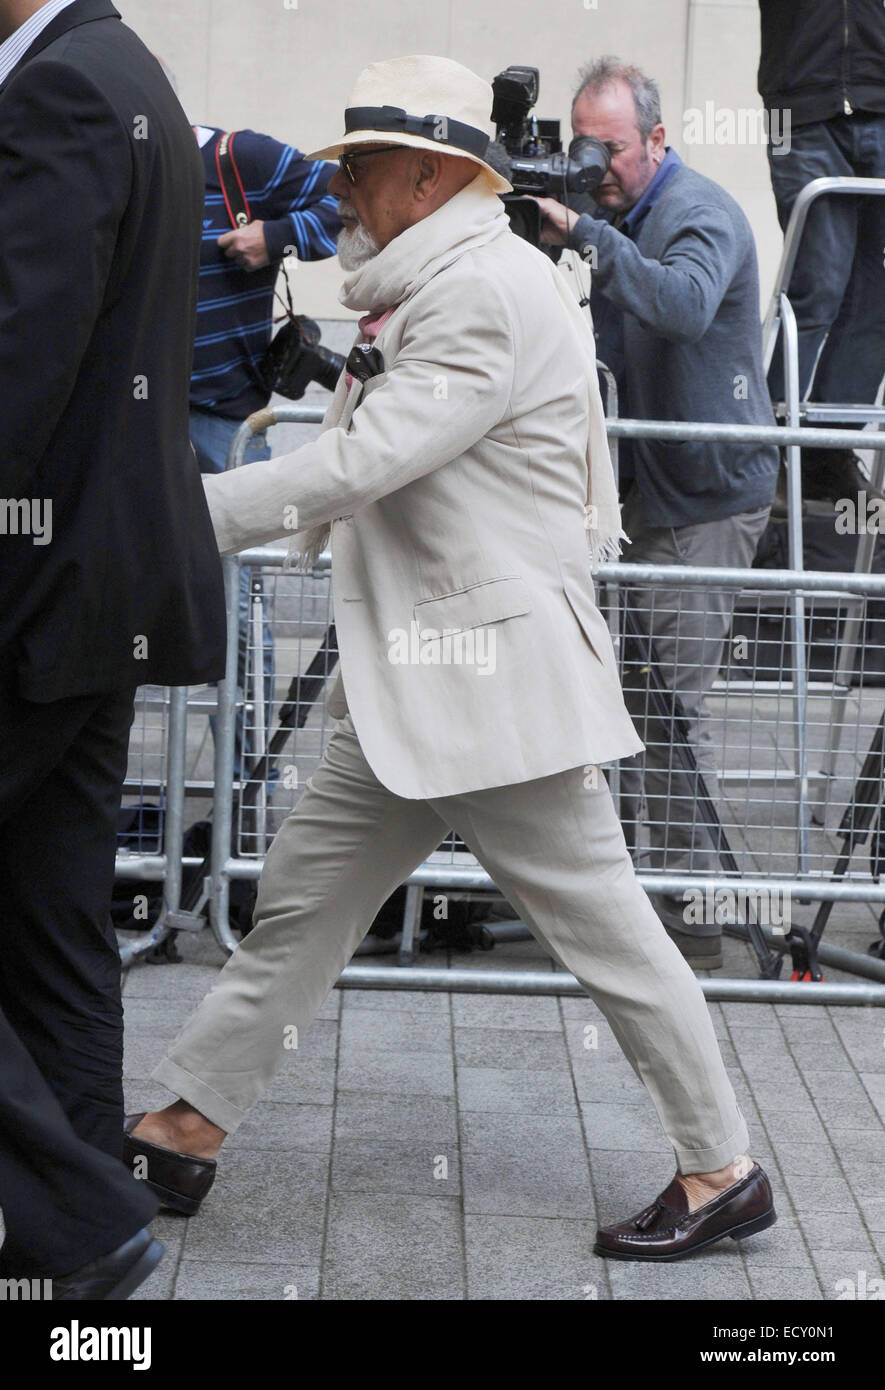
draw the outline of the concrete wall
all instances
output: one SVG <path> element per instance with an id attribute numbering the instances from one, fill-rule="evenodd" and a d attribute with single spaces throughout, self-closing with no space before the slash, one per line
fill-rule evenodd
<path id="1" fill-rule="evenodd" d="M 711 101 L 719 108 L 757 108 L 758 10 L 755 0 L 483 0 L 115 0 L 123 17 L 176 74 L 181 99 L 192 121 L 233 128 L 249 126 L 307 150 L 327 144 L 343 131 L 343 111 L 356 75 L 368 62 L 412 52 L 439 53 L 463 62 L 489 79 L 510 63 L 529 63 L 541 69 L 540 116 L 559 117 L 568 133 L 568 116 L 577 68 L 586 60 L 607 51 L 639 64 L 660 81 L 668 139 L 688 162 L 724 185 L 744 206 L 757 235 L 764 300 L 773 280 L 781 243 L 762 145 L 686 144 L 685 112 Z M 301 310 L 322 317 L 349 317 L 336 300 L 340 273 L 335 261 L 298 267 L 298 300 Z"/>

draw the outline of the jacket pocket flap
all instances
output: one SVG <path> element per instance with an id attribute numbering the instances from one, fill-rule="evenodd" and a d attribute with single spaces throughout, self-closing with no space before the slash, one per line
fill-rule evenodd
<path id="1" fill-rule="evenodd" d="M 489 623 L 529 613 L 531 606 L 528 588 L 521 578 L 513 576 L 493 579 L 441 596 L 420 601 L 414 605 L 413 614 L 420 633 L 428 629 L 438 633 L 462 631 Z"/>

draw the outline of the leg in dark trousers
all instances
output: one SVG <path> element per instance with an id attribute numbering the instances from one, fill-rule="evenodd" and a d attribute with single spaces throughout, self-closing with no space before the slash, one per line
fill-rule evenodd
<path id="1" fill-rule="evenodd" d="M 7 1235 L 0 1254 L 0 1273 L 7 1278 L 39 1278 L 65 1275 L 120 1246 L 153 1219 L 158 1204 L 146 1185 L 132 1178 L 122 1164 L 78 1138 L 31 1057 L 4 1016 L 0 1012 L 0 1199 Z"/>
<path id="2" fill-rule="evenodd" d="M 122 1140 L 122 1014 L 119 955 L 109 919 L 116 841 L 116 817 L 125 770 L 134 691 L 128 690 L 43 704 L 24 701 L 6 686 L 0 694 L 0 885 L 0 1007 L 54 1093 L 78 1137 L 119 1158 Z"/>

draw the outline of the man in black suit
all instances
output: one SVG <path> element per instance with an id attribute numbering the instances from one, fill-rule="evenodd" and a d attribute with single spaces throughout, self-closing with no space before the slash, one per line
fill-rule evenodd
<path id="1" fill-rule="evenodd" d="M 8 1232 L 0 1261 L 9 1276 L 62 1277 L 97 1262 L 84 1278 L 93 1298 L 128 1285 L 152 1248 L 144 1228 L 155 1202 L 117 1166 L 122 1140 L 122 1017 L 119 958 L 108 915 L 115 857 L 115 828 L 137 685 L 199 683 L 223 676 L 224 614 L 220 562 L 188 431 L 188 397 L 203 197 L 202 166 L 189 124 L 157 62 L 106 0 L 0 0 L 0 1199 Z M 62 1297 L 85 1297 L 76 1277 Z"/>

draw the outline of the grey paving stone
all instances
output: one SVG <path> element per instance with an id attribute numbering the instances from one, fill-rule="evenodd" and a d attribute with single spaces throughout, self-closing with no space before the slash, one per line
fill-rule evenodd
<path id="1" fill-rule="evenodd" d="M 442 1145 L 457 1142 L 457 1125 L 454 1099 L 409 1095 L 389 1096 L 339 1090 L 335 1110 L 335 1138 L 344 1142 L 376 1138 L 388 1138 L 394 1141 L 427 1141 L 437 1149 Z"/>
<path id="2" fill-rule="evenodd" d="M 225 1142 L 225 1152 L 235 1149 L 272 1150 L 279 1152 L 313 1152 L 328 1155 L 331 1143 L 333 1109 L 331 1105 L 263 1101 L 253 1109 L 239 1127 Z"/>
<path id="3" fill-rule="evenodd" d="M 754 1078 L 751 1084 L 751 1094 L 763 1119 L 770 1113 L 777 1115 L 798 1114 L 814 1115 L 816 1111 L 814 1103 L 803 1085 L 793 1086 L 784 1086 L 776 1080 L 767 1081 Z"/>
<path id="4" fill-rule="evenodd" d="M 388 1013 L 375 1009 L 358 1009 L 349 1006 L 343 1014 L 340 1028 L 342 1061 L 350 1059 L 354 1050 L 366 1053 L 390 1050 L 401 1053 L 415 1052 L 423 1054 L 437 1052 L 449 1053 L 451 1049 L 451 1024 L 447 1014 L 431 1014 L 403 1009 Z"/>
<path id="5" fill-rule="evenodd" d="M 294 1103 L 298 1102 L 331 1105 L 334 1098 L 336 1062 L 330 1058 L 301 1058 L 296 1050 L 286 1054 L 283 1065 L 266 1092 L 264 1099 L 271 1102 Z"/>
<path id="6" fill-rule="evenodd" d="M 881 1122 L 876 1109 L 866 1097 L 858 1098 L 853 1094 L 845 1097 L 825 1097 L 817 1098 L 817 1107 L 823 1123 L 827 1129 L 857 1129 L 872 1128 Z M 885 1139 L 885 1129 L 882 1137 Z"/>
<path id="7" fill-rule="evenodd" d="M 781 1139 L 777 1146 L 778 1162 L 784 1174 L 807 1175 L 815 1176 L 824 1175 L 841 1176 L 842 1172 L 830 1145 L 797 1142 Z"/>
<path id="8" fill-rule="evenodd" d="M 292 1049 L 299 1062 L 318 1059 L 334 1059 L 337 1054 L 337 1049 L 339 1028 L 336 1020 L 315 1018 L 307 1030 L 299 1036 L 297 1049 Z"/>
<path id="9" fill-rule="evenodd" d="M 216 1263 L 246 1262 L 271 1265 L 312 1266 L 320 1260 L 329 1162 L 322 1155 L 224 1149 L 217 1177 L 197 1216 L 188 1221 L 184 1256 Z"/>
<path id="10" fill-rule="evenodd" d="M 846 1062 L 846 1066 L 838 1071 L 815 1070 L 813 1096 L 816 1106 L 825 1100 L 842 1099 L 862 1101 L 867 1098 L 864 1087 L 858 1075 Z"/>
<path id="11" fill-rule="evenodd" d="M 854 1196 L 865 1223 L 875 1242 L 878 1234 L 885 1233 L 885 1195 L 870 1196 L 855 1192 Z"/>
<path id="12" fill-rule="evenodd" d="M 758 1300 L 799 1301 L 823 1301 L 823 1294 L 820 1283 L 813 1268 L 789 1268 L 760 1266 L 755 1261 L 747 1260 L 747 1271 L 754 1298 Z"/>
<path id="13" fill-rule="evenodd" d="M 455 1027 L 455 1050 L 458 1065 L 501 1068 L 540 1069 L 566 1068 L 568 1060 L 564 1039 L 561 1034 L 548 1030 L 522 1031 L 511 1028 L 504 1029 Z"/>
<path id="14" fill-rule="evenodd" d="M 349 1091 L 376 1092 L 398 1095 L 413 1094 L 433 1096 L 450 1096 L 454 1094 L 454 1068 L 449 1053 L 391 1052 L 360 1053 L 352 1048 L 338 1064 L 338 1086 Z"/>
<path id="15" fill-rule="evenodd" d="M 369 1139 L 363 1137 L 355 1141 L 336 1141 L 332 1161 L 332 1189 L 343 1194 L 379 1194 L 419 1195 L 449 1198 L 459 1196 L 461 1189 L 458 1147 L 454 1141 L 448 1144 L 434 1144 L 426 1138 L 413 1140 Z"/>
<path id="16" fill-rule="evenodd" d="M 581 1124 L 577 1113 L 566 1115 L 533 1115 L 502 1113 L 464 1112 L 461 1117 L 461 1142 L 463 1148 L 477 1154 L 531 1155 L 541 1164 L 548 1153 L 562 1155 L 570 1162 L 580 1159 L 586 1164 L 586 1153 Z"/>
<path id="17" fill-rule="evenodd" d="M 859 1078 L 863 1085 L 881 1121 L 885 1124 L 885 1072 L 872 1072 L 862 1071 Z"/>
<path id="18" fill-rule="evenodd" d="M 582 1102 L 609 1102 L 640 1105 L 648 1103 L 648 1091 L 624 1059 L 623 1065 L 597 1063 L 591 1058 L 586 1061 L 580 1059 L 574 1063 L 573 1073 L 576 1093 Z"/>
<path id="19" fill-rule="evenodd" d="M 780 1020 L 784 1033 L 791 1045 L 818 1047 L 827 1042 L 834 1043 L 838 1042 L 838 1035 L 831 1019 L 824 1010 L 820 1010 L 816 1015 L 808 1016 L 797 1013 L 785 1012 Z"/>
<path id="20" fill-rule="evenodd" d="M 466 1149 L 463 1155 L 464 1213 L 548 1217 L 583 1220 L 593 1215 L 593 1201 L 586 1162 L 565 1164 L 552 1154 L 544 1165 L 539 1167 L 537 1160 L 526 1155 L 480 1155 Z"/>
<path id="21" fill-rule="evenodd" d="M 601 1011 L 588 995 L 579 996 L 562 996 L 559 1001 L 559 1007 L 566 1022 L 590 1022 L 609 1027 Z"/>
<path id="22" fill-rule="evenodd" d="M 336 992 L 341 998 L 342 1019 L 350 1010 L 362 1010 L 371 1009 L 386 1012 L 406 1011 L 412 1013 L 449 1015 L 449 997 L 445 993 L 432 991 L 392 990 L 356 990 L 348 988 Z M 476 996 L 482 998 L 495 996 Z"/>
<path id="23" fill-rule="evenodd" d="M 589 1149 L 594 1152 L 600 1150 L 623 1150 L 628 1144 L 632 1152 L 673 1154 L 672 1147 L 661 1130 L 660 1122 L 650 1100 L 646 1099 L 644 1104 L 630 1105 L 613 1102 L 592 1103 L 582 1102 L 581 1107 Z"/>
<path id="24" fill-rule="evenodd" d="M 786 1270 L 811 1268 L 810 1254 L 801 1226 L 791 1217 L 788 1205 L 779 1194 L 775 1192 L 775 1207 L 779 1217 L 776 1224 L 740 1243 L 749 1269 L 756 1264 L 770 1268 L 782 1268 Z"/>
<path id="25" fill-rule="evenodd" d="M 310 1301 L 318 1298 L 319 1271 L 317 1266 L 294 1267 L 282 1263 L 278 1265 L 237 1262 L 230 1263 L 186 1258 L 181 1263 L 176 1282 L 174 1296 L 176 1300 L 249 1302 L 277 1300 L 284 1301 Z"/>
<path id="26" fill-rule="evenodd" d="M 829 1249 L 813 1252 L 814 1265 L 826 1299 L 836 1301 L 847 1298 L 851 1290 L 844 1285 L 848 1280 L 853 1287 L 855 1301 L 858 1293 L 865 1287 L 870 1292 L 870 1280 L 875 1279 L 885 1279 L 885 1270 L 875 1254 L 865 1248 L 855 1250 L 836 1251 Z"/>
<path id="27" fill-rule="evenodd" d="M 745 1300 L 751 1297 L 751 1289 L 735 1242 L 726 1241 L 685 1261 L 664 1265 L 622 1261 L 608 1261 L 608 1273 L 613 1298 L 649 1301 L 714 1300 Z M 728 1247 L 727 1256 L 717 1255 L 724 1247 Z"/>
<path id="28" fill-rule="evenodd" d="M 883 1043 L 882 1024 L 880 1019 L 871 1019 L 862 1031 L 853 1026 L 850 1030 L 843 1025 L 838 1028 L 842 1046 L 847 1054 L 851 1064 L 857 1071 L 881 1072 L 883 1057 Z M 870 1010 L 871 1014 L 879 1014 L 879 1010 Z"/>
<path id="29" fill-rule="evenodd" d="M 183 995 L 144 997 L 139 996 L 125 997 L 124 1002 L 124 1030 L 137 1031 L 139 1036 L 171 1040 L 181 1029 L 193 1011 L 193 1007 Z"/>
<path id="30" fill-rule="evenodd" d="M 776 1146 L 781 1139 L 794 1143 L 802 1143 L 828 1145 L 827 1132 L 817 1115 L 804 1112 L 789 1112 L 782 1114 L 770 1111 L 764 1116 L 764 1124 L 770 1140 Z"/>
<path id="31" fill-rule="evenodd" d="M 739 1055 L 761 1055 L 768 1058 L 780 1058 L 786 1051 L 786 1042 L 781 1025 L 772 1026 L 771 1015 L 760 1014 L 749 1016 L 746 1020 L 739 1023 L 733 1020 L 728 1023 L 728 1031 L 734 1047 Z"/>
<path id="32" fill-rule="evenodd" d="M 857 1207 L 849 1185 L 842 1177 L 829 1174 L 823 1176 L 799 1175 L 790 1174 L 784 1177 L 783 1181 L 799 1216 L 831 1212 L 857 1213 Z"/>
<path id="33" fill-rule="evenodd" d="M 512 1028 L 531 1031 L 545 1030 L 560 1031 L 561 1023 L 557 999 L 550 997 L 460 994 L 452 996 L 451 1003 L 454 1025 L 463 1027 Z"/>
<path id="34" fill-rule="evenodd" d="M 166 965 L 135 964 L 126 971 L 123 983 L 124 1004 L 135 999 L 179 999 L 193 1007 L 204 997 L 218 980 L 220 969 L 218 965 L 180 962 Z"/>
<path id="35" fill-rule="evenodd" d="M 467 1297 L 471 1300 L 531 1301 L 602 1300 L 609 1297 L 605 1262 L 592 1254 L 596 1226 L 592 1221 L 485 1215 L 466 1215 L 465 1220 L 467 1272 Z"/>
<path id="36" fill-rule="evenodd" d="M 728 1026 L 776 1029 L 780 1027 L 778 1016 L 773 1005 L 721 1001 L 717 1006 Z"/>
<path id="37" fill-rule="evenodd" d="M 464 1067 L 458 1066 L 458 1086 L 458 1105 L 460 1111 L 493 1111 L 532 1114 L 574 1114 L 576 1103 L 570 1077 L 564 1070 L 526 1070 L 493 1068 Z"/>
<path id="38" fill-rule="evenodd" d="M 322 1292 L 323 1299 L 348 1300 L 462 1300 L 464 1293 L 461 1223 L 457 1199 L 400 1196 L 352 1196 L 336 1193 L 331 1196 Z"/>
<path id="39" fill-rule="evenodd" d="M 801 1216 L 801 1225 L 812 1251 L 816 1254 L 829 1250 L 862 1250 L 867 1248 L 872 1256 L 872 1244 L 860 1217 L 854 1212 L 833 1211 L 829 1213 L 809 1213 Z"/>

